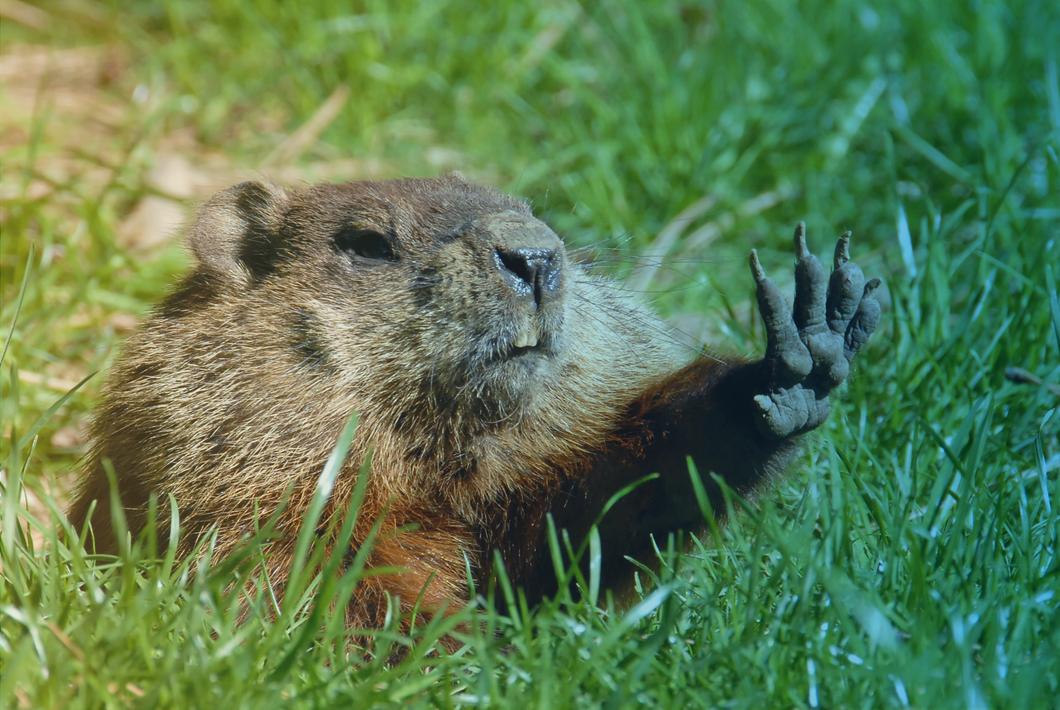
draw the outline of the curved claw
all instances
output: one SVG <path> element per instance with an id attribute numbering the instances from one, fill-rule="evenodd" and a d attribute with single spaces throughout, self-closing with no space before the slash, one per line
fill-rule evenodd
<path id="1" fill-rule="evenodd" d="M 803 337 L 826 330 L 825 317 L 825 310 L 828 279 L 820 262 L 808 249 L 806 241 L 804 224 L 800 222 L 794 237 L 797 260 L 795 268 L 795 280 L 796 284 L 793 315 L 796 326 Z"/>
<path id="2" fill-rule="evenodd" d="M 795 250 L 797 259 L 801 260 L 811 256 L 807 246 L 805 233 L 806 229 L 804 222 L 800 221 L 795 228 L 794 237 Z"/>
<path id="3" fill-rule="evenodd" d="M 766 275 L 758 257 L 757 250 L 752 249 L 749 256 L 749 261 L 754 278 L 757 283 L 761 283 L 766 277 Z"/>
<path id="4" fill-rule="evenodd" d="M 834 255 L 834 269 L 837 270 L 850 261 L 850 257 L 849 246 L 852 232 L 848 230 L 841 235 L 836 244 Z"/>

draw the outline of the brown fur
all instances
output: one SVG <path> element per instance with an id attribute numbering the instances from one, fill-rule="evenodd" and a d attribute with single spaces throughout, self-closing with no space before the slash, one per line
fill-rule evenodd
<path id="1" fill-rule="evenodd" d="M 631 569 L 621 556 L 645 550 L 650 535 L 696 525 L 700 518 L 686 481 L 685 454 L 744 492 L 785 463 L 792 446 L 757 435 L 749 404 L 763 377 L 754 366 L 702 357 L 687 365 L 659 319 L 621 290 L 568 260 L 557 237 L 518 200 L 454 177 L 314 186 L 294 193 L 255 183 L 235 186 L 204 205 L 188 239 L 199 265 L 130 340 L 109 379 L 94 421 L 94 446 L 71 518 L 80 525 L 96 500 L 93 523 L 97 550 L 114 551 L 104 460 L 113 464 L 131 530 L 141 528 L 149 495 L 174 496 L 181 513 L 184 552 L 206 531 L 216 529 L 220 555 L 228 553 L 278 506 L 286 489 L 294 490 L 267 555 L 273 579 L 282 583 L 297 531 L 321 471 L 349 414 L 358 414 L 360 426 L 331 498 L 331 511 L 345 511 L 363 457 L 371 450 L 371 475 L 355 543 L 381 514 L 385 520 L 369 564 L 398 567 L 402 572 L 369 578 L 350 605 L 351 624 L 380 624 L 388 595 L 409 606 L 422 594 L 424 608 L 459 607 L 466 597 L 465 558 L 481 587 L 488 580 L 492 551 L 499 550 L 513 579 L 535 597 L 555 585 L 543 537 L 548 513 L 579 536 L 615 490 L 654 470 L 663 475 L 621 503 L 602 526 L 609 579 L 619 579 Z M 516 297 L 498 273 L 494 250 L 525 246 L 559 249 L 563 277 L 556 296 L 535 306 Z M 397 260 L 363 258 L 337 249 L 334 236 L 351 227 L 387 234 Z M 536 318 L 544 354 L 508 357 L 519 323 Z"/>

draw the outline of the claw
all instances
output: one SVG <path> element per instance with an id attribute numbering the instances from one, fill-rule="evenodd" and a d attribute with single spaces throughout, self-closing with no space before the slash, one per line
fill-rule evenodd
<path id="1" fill-rule="evenodd" d="M 794 238 L 796 257 L 799 259 L 807 258 L 810 254 L 807 246 L 805 232 L 805 223 L 800 221 L 795 229 Z"/>
<path id="2" fill-rule="evenodd" d="M 802 335 L 825 329 L 825 313 L 826 293 L 828 280 L 819 261 L 807 248 L 804 223 L 800 223 L 795 232 L 795 247 L 797 258 L 795 269 L 796 288 L 793 315 L 797 327 Z"/>
<path id="3" fill-rule="evenodd" d="M 752 249 L 749 258 L 751 269 L 756 282 L 760 282 L 767 278 L 763 268 L 760 263 L 759 258 L 755 249 Z"/>
<path id="4" fill-rule="evenodd" d="M 840 235 L 835 248 L 834 259 L 834 269 L 838 269 L 850 260 L 849 245 L 852 234 L 849 230 Z"/>

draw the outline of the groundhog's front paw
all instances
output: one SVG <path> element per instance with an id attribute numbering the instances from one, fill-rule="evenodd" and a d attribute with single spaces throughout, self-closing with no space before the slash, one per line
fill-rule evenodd
<path id="1" fill-rule="evenodd" d="M 796 288 L 794 309 L 790 309 L 777 287 L 765 274 L 754 250 L 749 257 L 757 287 L 757 297 L 767 334 L 767 351 L 763 362 L 767 375 L 767 391 L 754 396 L 759 427 L 767 435 L 784 438 L 811 430 L 823 422 L 829 413 L 829 393 L 847 378 L 850 362 L 875 329 L 880 319 L 880 306 L 873 293 L 880 284 L 879 278 L 867 282 L 860 268 L 849 260 L 849 233 L 841 235 L 835 248 L 834 269 L 829 279 L 818 259 L 807 249 L 804 225 L 800 223 L 795 232 L 796 266 Z"/>

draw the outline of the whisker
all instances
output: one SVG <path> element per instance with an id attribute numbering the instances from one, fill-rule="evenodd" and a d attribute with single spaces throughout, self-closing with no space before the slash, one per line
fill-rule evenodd
<path id="1" fill-rule="evenodd" d="M 635 313 L 631 312 L 623 314 L 634 323 L 665 339 L 669 342 L 680 347 L 697 353 L 702 351 L 702 345 L 697 337 L 669 324 L 665 324 Z M 596 309 L 600 309 L 600 304 L 588 298 L 582 293 L 576 293 L 582 301 Z M 607 326 L 603 321 L 593 318 L 594 321 L 602 325 Z M 579 311 L 583 315 L 589 315 Z M 677 337 L 682 336 L 684 340 Z"/>
<path id="2" fill-rule="evenodd" d="M 606 323 L 600 318 L 590 313 L 584 312 L 572 303 L 570 308 L 579 316 L 592 322 L 606 329 L 610 329 L 610 325 Z M 627 341 L 623 341 L 623 346 L 628 354 L 633 355 L 633 359 L 640 364 L 644 365 L 643 357 L 637 354 Z"/>

